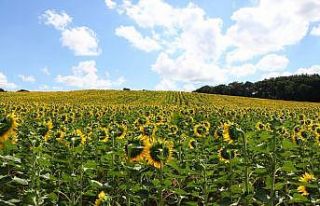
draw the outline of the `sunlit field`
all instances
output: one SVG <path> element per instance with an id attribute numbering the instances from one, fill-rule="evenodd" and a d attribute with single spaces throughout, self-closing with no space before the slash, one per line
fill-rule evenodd
<path id="1" fill-rule="evenodd" d="M 179 92 L 125 91 L 78 91 L 76 92 L 41 92 L 19 93 L 8 92 L 0 94 L 0 205 L 97 205 L 271 205 L 320 205 L 320 104 L 314 103 L 279 101 Z"/>

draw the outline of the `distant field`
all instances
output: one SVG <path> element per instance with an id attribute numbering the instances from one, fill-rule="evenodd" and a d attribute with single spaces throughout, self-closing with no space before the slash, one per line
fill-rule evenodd
<path id="1" fill-rule="evenodd" d="M 181 92 L 130 91 L 89 91 L 60 92 L 0 93 L 0 205 L 238 205 L 320 205 L 320 104 L 312 103 L 281 101 Z"/>

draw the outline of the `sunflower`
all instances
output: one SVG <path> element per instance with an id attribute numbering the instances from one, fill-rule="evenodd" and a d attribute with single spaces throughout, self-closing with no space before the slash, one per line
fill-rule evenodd
<path id="1" fill-rule="evenodd" d="M 148 141 L 148 137 L 144 136 L 139 136 L 139 137 L 129 140 L 125 146 L 125 152 L 130 161 L 138 161 L 142 160 L 145 156 L 147 152 Z"/>
<path id="2" fill-rule="evenodd" d="M 221 162 L 228 163 L 237 156 L 238 156 L 237 150 L 231 148 L 223 147 L 218 150 L 218 153 L 219 159 Z"/>
<path id="3" fill-rule="evenodd" d="M 138 118 L 134 121 L 134 125 L 138 127 L 139 127 L 148 123 L 149 123 L 149 119 L 147 117 L 143 116 L 142 116 Z"/>
<path id="4" fill-rule="evenodd" d="M 230 144 L 231 144 L 239 138 L 240 131 L 239 130 L 236 126 L 235 124 L 231 123 L 225 123 L 223 126 L 223 137 L 224 141 L 229 143 Z"/>
<path id="5" fill-rule="evenodd" d="M 87 143 L 87 139 L 86 135 L 84 135 L 82 131 L 79 129 L 76 130 L 76 135 L 78 135 L 79 136 L 81 141 L 81 145 L 85 145 L 86 141 Z"/>
<path id="6" fill-rule="evenodd" d="M 300 139 L 305 140 L 309 139 L 310 135 L 308 131 L 304 129 L 301 129 L 297 134 L 297 135 Z"/>
<path id="7" fill-rule="evenodd" d="M 9 139 L 11 136 L 13 144 L 14 142 L 15 144 L 17 140 L 16 137 L 16 130 L 18 125 L 16 116 L 13 114 L 12 114 L 2 119 L 0 119 L 0 148 L 2 147 L 3 143 Z"/>
<path id="8" fill-rule="evenodd" d="M 193 137 L 191 140 L 190 138 L 188 145 L 190 149 L 192 149 L 196 148 L 197 144 L 197 142 Z"/>
<path id="9" fill-rule="evenodd" d="M 302 128 L 298 125 L 294 127 L 293 131 L 294 133 L 298 133 L 301 129 Z"/>
<path id="10" fill-rule="evenodd" d="M 139 127 L 139 129 L 142 135 L 145 136 L 151 137 L 155 137 L 156 131 L 157 131 L 157 127 L 156 124 L 149 123 L 144 125 L 143 125 Z"/>
<path id="11" fill-rule="evenodd" d="M 99 206 L 106 202 L 108 202 L 110 198 L 106 195 L 104 191 L 101 191 L 98 195 L 98 197 L 95 202 L 94 206 Z"/>
<path id="12" fill-rule="evenodd" d="M 256 123 L 255 128 L 260 131 L 260 130 L 264 130 L 265 129 L 265 125 L 263 123 L 259 121 L 259 122 Z"/>
<path id="13" fill-rule="evenodd" d="M 97 132 L 98 134 L 97 133 L 99 140 L 99 141 L 103 142 L 107 142 L 109 140 L 108 131 L 106 128 L 102 127 L 100 128 L 99 128 Z"/>
<path id="14" fill-rule="evenodd" d="M 310 195 L 309 194 L 307 190 L 306 186 L 301 185 L 299 186 L 298 186 L 297 190 L 300 194 L 301 192 L 301 195 L 306 196 Z"/>
<path id="15" fill-rule="evenodd" d="M 46 142 L 49 140 L 49 136 L 51 131 L 53 127 L 52 121 L 51 120 L 49 121 L 45 124 L 45 127 L 43 131 L 43 137 Z"/>
<path id="16" fill-rule="evenodd" d="M 194 135 L 199 138 L 206 137 L 209 133 L 209 127 L 208 127 L 204 124 L 197 124 L 196 126 L 195 124 L 193 131 L 194 129 Z"/>
<path id="17" fill-rule="evenodd" d="M 152 139 L 151 139 L 147 147 L 146 157 L 145 155 L 145 157 L 149 164 L 159 169 L 163 167 L 164 164 L 168 162 L 172 158 L 173 144 L 174 143 L 170 142 L 159 139 L 155 140 L 154 138 Z"/>
<path id="18" fill-rule="evenodd" d="M 217 139 L 215 140 L 222 138 L 223 138 L 223 129 L 220 127 L 219 127 L 215 130 L 214 135 L 214 139 Z"/>
<path id="19" fill-rule="evenodd" d="M 299 178 L 299 182 L 307 183 L 313 181 L 311 180 L 315 180 L 315 179 L 314 175 L 306 172 Z"/>
<path id="20" fill-rule="evenodd" d="M 175 135 L 176 135 L 179 129 L 178 128 L 176 125 L 171 125 L 169 126 L 170 134 Z"/>
<path id="21" fill-rule="evenodd" d="M 315 180 L 315 178 L 313 174 L 305 172 L 302 176 L 299 177 L 299 182 L 302 184 L 298 186 L 297 190 L 300 194 L 304 196 L 308 196 L 309 195 L 308 188 L 308 184 L 313 181 Z"/>
<path id="22" fill-rule="evenodd" d="M 110 135 L 110 137 L 113 137 L 117 139 L 124 139 L 127 133 L 128 129 L 126 125 L 122 124 L 114 123 L 116 124 L 113 124 L 109 125 L 108 130 L 107 128 L 108 132 L 108 135 Z"/>

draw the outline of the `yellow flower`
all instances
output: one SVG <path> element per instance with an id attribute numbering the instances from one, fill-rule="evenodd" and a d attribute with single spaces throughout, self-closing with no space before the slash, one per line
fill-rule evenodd
<path id="1" fill-rule="evenodd" d="M 1 128 L 0 133 L 0 148 L 2 147 L 3 143 L 9 139 L 10 137 L 12 138 L 12 142 L 15 143 L 17 142 L 16 135 L 16 130 L 18 125 L 17 123 L 17 119 L 15 115 L 16 114 L 10 114 L 12 115 L 8 115 L 5 119 L 5 122 Z"/>
<path id="2" fill-rule="evenodd" d="M 298 192 L 302 194 L 300 195 L 306 196 L 310 195 L 309 194 L 305 186 L 301 185 L 297 188 L 297 190 Z"/>
<path id="3" fill-rule="evenodd" d="M 46 124 L 46 130 L 44 134 L 44 140 L 47 142 L 49 140 L 49 136 L 51 131 L 53 127 L 53 124 L 51 120 Z"/>
<path id="4" fill-rule="evenodd" d="M 231 144 L 239 138 L 239 132 L 235 124 L 229 123 L 224 123 L 223 128 L 223 137 L 224 141 L 228 143 L 229 144 Z"/>
<path id="5" fill-rule="evenodd" d="M 126 154 L 130 161 L 139 161 L 143 159 L 148 151 L 147 152 L 148 146 L 148 137 L 144 136 L 139 136 L 139 137 L 129 140 L 125 146 L 125 150 Z"/>
<path id="6" fill-rule="evenodd" d="M 256 123 L 255 128 L 260 131 L 261 129 L 262 131 L 265 127 L 265 125 L 261 122 L 260 121 Z"/>
<path id="7" fill-rule="evenodd" d="M 98 199 L 96 199 L 95 204 L 95 206 L 99 206 L 104 202 L 106 201 L 108 197 L 107 196 L 104 191 L 101 191 L 98 196 Z"/>
<path id="8" fill-rule="evenodd" d="M 193 139 L 190 139 L 188 144 L 190 149 L 194 149 L 196 147 L 197 141 L 196 140 L 192 138 Z"/>
<path id="9" fill-rule="evenodd" d="M 159 139 L 155 140 L 153 137 L 147 146 L 147 152 L 145 157 L 149 164 L 150 164 L 156 168 L 160 169 L 161 168 L 162 168 L 164 164 L 168 162 L 172 158 L 173 144 L 174 143 L 170 142 Z"/>
<path id="10" fill-rule="evenodd" d="M 237 156 L 238 156 L 237 152 L 238 151 L 234 149 L 230 149 L 225 147 L 224 148 L 220 148 L 218 152 L 218 156 L 220 161 L 226 163 L 228 163 Z"/>
<path id="11" fill-rule="evenodd" d="M 300 182 L 307 183 L 315 179 L 314 175 L 309 173 L 305 172 L 299 179 Z"/>
<path id="12" fill-rule="evenodd" d="M 200 138 L 205 137 L 209 134 L 209 127 L 208 127 L 204 124 L 198 124 L 194 126 L 194 134 L 195 136 Z"/>
<path id="13" fill-rule="evenodd" d="M 83 134 L 81 130 L 77 129 L 76 132 L 77 135 L 80 136 L 82 146 L 83 145 L 86 143 L 87 139 L 87 137 Z"/>
<path id="14" fill-rule="evenodd" d="M 107 133 L 111 138 L 122 139 L 124 139 L 127 134 L 128 129 L 126 125 L 124 124 L 113 123 L 108 126 Z"/>
<path id="15" fill-rule="evenodd" d="M 223 136 L 223 129 L 220 127 L 219 127 L 215 130 L 214 135 L 214 139 L 217 139 L 215 140 L 222 138 Z"/>
<path id="16" fill-rule="evenodd" d="M 98 196 L 99 199 L 105 199 L 106 197 L 106 195 L 104 191 L 101 191 Z"/>

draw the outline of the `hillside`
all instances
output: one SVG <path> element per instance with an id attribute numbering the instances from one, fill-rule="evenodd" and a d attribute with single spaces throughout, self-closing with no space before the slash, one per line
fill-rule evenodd
<path id="1" fill-rule="evenodd" d="M 174 92 L 170 91 L 166 92 L 162 91 L 130 91 L 108 90 L 84 90 L 80 91 L 60 92 L 36 92 L 22 93 L 8 92 L 0 94 L 0 103 L 19 104 L 43 103 L 50 104 L 74 104 L 104 106 L 113 105 L 124 106 L 122 105 L 135 106 L 142 106 L 140 105 L 151 106 L 153 105 L 158 106 L 203 106 L 210 107 L 214 106 L 223 107 L 282 107 L 284 108 L 289 107 L 319 107 L 320 104 L 316 103 L 299 102 L 275 100 L 269 100 L 256 98 L 240 97 L 212 94 L 213 95 L 207 94 L 184 92 Z"/>

